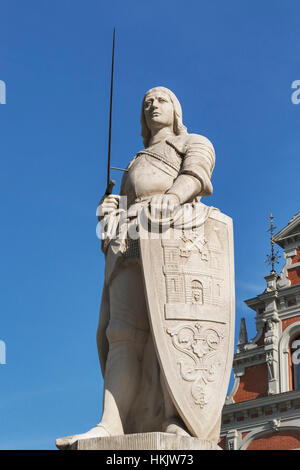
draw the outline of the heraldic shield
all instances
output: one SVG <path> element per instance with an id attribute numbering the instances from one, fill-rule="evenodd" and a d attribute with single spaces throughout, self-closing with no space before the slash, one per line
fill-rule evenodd
<path id="1" fill-rule="evenodd" d="M 232 366 L 234 343 L 234 319 L 235 311 L 233 230 L 232 219 L 216 209 L 199 203 L 183 205 L 189 215 L 183 219 L 177 218 L 177 222 L 161 233 L 154 233 L 149 230 L 149 213 L 144 209 L 140 223 L 140 247 L 149 317 L 157 356 L 174 404 L 190 432 L 193 436 L 205 439 L 210 439 L 219 425 L 222 409 L 224 404 Z M 148 219 L 148 228 L 145 230 L 145 219 Z"/>

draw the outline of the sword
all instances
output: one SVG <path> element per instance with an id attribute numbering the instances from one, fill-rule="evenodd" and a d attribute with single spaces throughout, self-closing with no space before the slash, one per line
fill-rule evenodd
<path id="1" fill-rule="evenodd" d="M 115 41 L 115 29 L 114 27 L 113 36 L 112 58 L 111 75 L 110 100 L 110 108 L 109 127 L 108 150 L 107 173 L 107 184 L 105 193 L 101 199 L 99 203 L 100 205 L 106 197 L 113 193 L 112 192 L 113 188 L 115 184 L 115 181 L 110 179 L 110 170 L 112 169 L 116 170 L 127 171 L 128 170 L 116 167 L 111 167 L 111 140 L 112 118 L 112 111 L 113 93 L 113 89 L 114 67 L 114 63 Z M 99 221 L 102 219 L 97 213 Z"/>
<path id="2" fill-rule="evenodd" d="M 105 196 L 110 195 L 112 192 L 114 184 L 115 186 L 115 181 L 110 179 L 110 172 L 111 166 L 110 168 L 111 160 L 111 140 L 112 118 L 112 111 L 113 93 L 113 89 L 114 67 L 114 63 L 115 41 L 115 29 L 114 27 L 113 36 L 112 61 L 111 72 L 111 77 L 110 98 L 110 107 L 109 128 L 108 150 L 107 178 L 107 185 L 105 193 Z"/>

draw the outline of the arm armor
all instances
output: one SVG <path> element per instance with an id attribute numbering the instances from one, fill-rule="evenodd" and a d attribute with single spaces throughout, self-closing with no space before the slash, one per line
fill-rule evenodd
<path id="1" fill-rule="evenodd" d="M 183 175 L 188 175 L 193 178 L 190 178 L 191 184 L 195 189 L 191 197 L 212 195 L 213 189 L 211 179 L 212 172 L 215 164 L 215 154 L 213 145 L 206 137 L 195 134 L 190 134 L 182 136 L 178 136 L 169 140 L 168 143 L 174 147 L 182 156 L 183 159 L 181 168 L 178 176 L 174 182 L 173 186 L 167 192 L 173 194 L 178 194 L 181 203 L 183 203 L 181 195 L 182 191 L 180 191 L 181 181 L 186 183 L 186 178 L 180 177 Z M 199 183 L 195 185 L 195 179 Z"/>

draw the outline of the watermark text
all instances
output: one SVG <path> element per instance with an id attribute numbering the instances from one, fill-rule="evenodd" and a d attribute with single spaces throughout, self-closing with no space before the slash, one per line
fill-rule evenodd
<path id="1" fill-rule="evenodd" d="M 0 365 L 6 364 L 6 345 L 4 341 L 2 340 L 0 340 Z"/>
<path id="2" fill-rule="evenodd" d="M 291 85 L 291 88 L 296 90 L 292 93 L 291 97 L 291 100 L 293 104 L 299 104 L 300 102 L 300 80 L 294 80 Z"/>
<path id="3" fill-rule="evenodd" d="M 0 80 L 0 104 L 6 104 L 6 85 L 4 81 L 2 80 Z"/>
<path id="4" fill-rule="evenodd" d="M 292 351 L 293 349 L 292 357 L 292 361 L 294 365 L 296 365 L 300 364 L 300 340 L 294 340 L 291 346 Z"/>

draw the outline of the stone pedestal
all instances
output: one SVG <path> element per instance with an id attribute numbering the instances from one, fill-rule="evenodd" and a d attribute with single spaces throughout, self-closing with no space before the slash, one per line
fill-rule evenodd
<path id="1" fill-rule="evenodd" d="M 74 444 L 69 447 L 69 450 L 188 450 L 221 450 L 219 446 L 214 442 L 207 440 L 185 436 L 177 436 L 172 434 L 159 432 L 153 432 L 149 433 L 144 433 L 123 435 L 110 437 L 92 438 L 78 440 Z"/>

